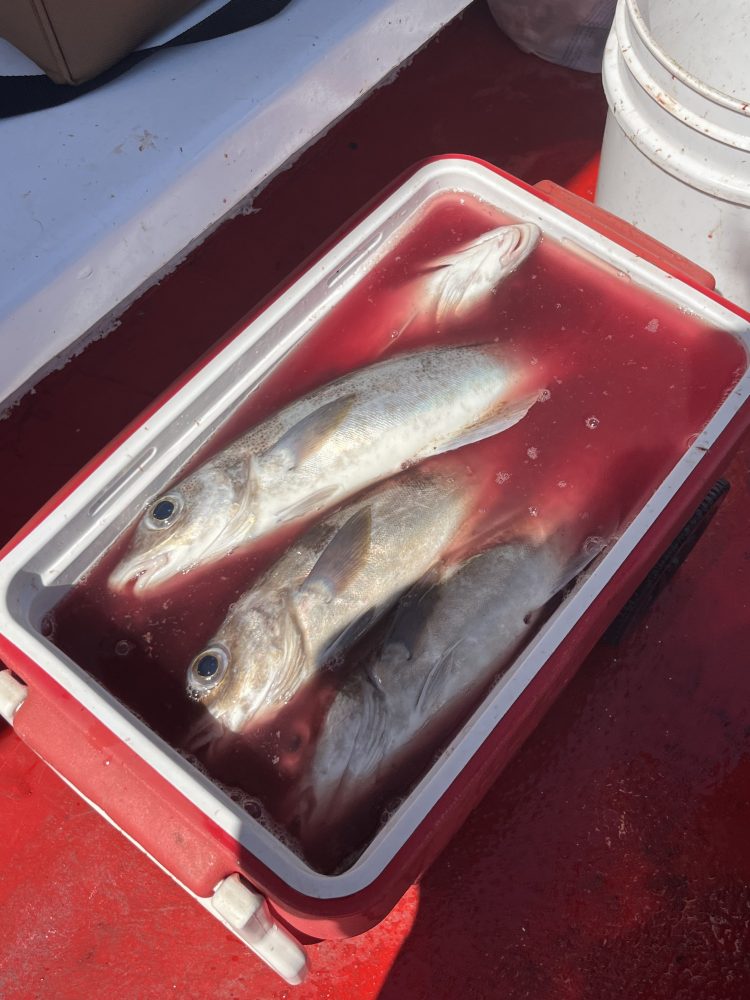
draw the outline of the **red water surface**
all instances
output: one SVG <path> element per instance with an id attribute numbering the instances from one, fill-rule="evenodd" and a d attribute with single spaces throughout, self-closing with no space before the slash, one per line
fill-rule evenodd
<path id="1" fill-rule="evenodd" d="M 347 372 L 407 351 L 450 345 L 483 344 L 517 374 L 516 397 L 539 396 L 526 417 L 508 431 L 421 464 L 420 470 L 462 482 L 475 498 L 475 510 L 456 542 L 451 559 L 469 556 L 503 532 L 541 542 L 553 537 L 561 562 L 561 577 L 592 539 L 612 542 L 678 460 L 743 372 L 748 359 L 740 342 L 545 235 L 521 265 L 465 315 L 438 315 L 434 287 L 437 262 L 510 219 L 471 196 L 449 193 L 432 198 L 378 262 L 236 411 L 190 463 L 200 462 L 294 398 Z M 304 687 L 285 711 L 235 737 L 218 729 L 206 747 L 195 741 L 208 712 L 186 696 L 185 673 L 193 657 L 209 643 L 231 606 L 288 547 L 295 529 L 207 565 L 143 594 L 111 592 L 106 579 L 130 542 L 129 531 L 52 613 L 49 623 L 55 643 L 179 749 L 194 758 L 256 816 L 280 820 L 295 816 L 295 782 L 304 775 L 327 704 L 347 671 L 361 669 L 362 652 L 355 651 L 338 671 L 326 670 L 318 682 Z M 365 833 L 360 823 L 346 825 L 334 851 L 326 838 L 326 870 L 354 860 Z M 409 791 L 405 785 L 378 789 L 365 813 L 376 818 L 393 798 Z M 456 719 L 419 752 L 425 762 L 454 733 Z M 319 835 L 304 830 L 303 853 L 315 859 Z M 402 780 L 412 782 L 422 772 L 407 767 Z"/>
<path id="2" fill-rule="evenodd" d="M 201 998 L 280 1000 L 487 998 L 502 1000 L 746 1000 L 750 994 L 750 678 L 747 664 L 750 606 L 750 441 L 746 438 L 726 472 L 733 489 L 704 537 L 655 604 L 618 648 L 598 648 L 438 861 L 380 925 L 358 938 L 308 946 L 312 973 L 303 987 L 289 988 L 65 785 L 12 732 L 0 726 L 0 995 L 6 1000 Z M 521 54 L 497 31 L 483 1 L 443 32 L 392 84 L 372 95 L 258 196 L 256 213 L 227 224 L 127 312 L 119 329 L 44 381 L 0 426 L 5 489 L 0 492 L 0 527 L 7 540 L 53 492 L 341 222 L 399 172 L 422 157 L 453 150 L 475 153 L 534 183 L 546 176 L 564 184 L 599 148 L 606 113 L 600 80 Z"/>

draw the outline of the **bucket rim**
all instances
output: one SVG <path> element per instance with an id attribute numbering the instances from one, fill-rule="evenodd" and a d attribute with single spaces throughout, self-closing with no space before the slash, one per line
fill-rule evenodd
<path id="1" fill-rule="evenodd" d="M 739 119 L 732 117 L 730 127 L 712 120 L 666 90 L 653 74 L 657 68 L 662 71 L 666 68 L 660 63 L 656 66 L 638 50 L 639 42 L 634 22 L 629 18 L 626 3 L 620 3 L 617 8 L 614 26 L 607 43 L 603 59 L 602 74 L 603 86 L 610 108 L 618 119 L 631 116 L 635 109 L 633 102 L 624 99 L 627 87 L 623 76 L 625 72 L 660 108 L 683 126 L 729 149 L 743 153 L 750 153 L 750 131 L 738 131 Z M 656 155 L 656 150 L 664 144 L 664 137 L 660 135 L 653 145 L 654 154 L 647 154 L 671 173 L 676 173 L 667 166 L 669 157 Z M 643 144 L 643 121 L 630 136 L 640 148 Z M 707 162 L 697 172 L 698 176 L 712 171 Z M 718 178 L 713 185 L 722 190 L 726 185 Z M 619 94 L 611 89 L 614 84 Z M 637 117 L 644 119 L 640 112 Z"/>
<path id="2" fill-rule="evenodd" d="M 746 99 L 735 98 L 702 81 L 683 67 L 668 55 L 656 41 L 650 32 L 636 0 L 624 0 L 623 6 L 627 8 L 634 26 L 643 43 L 657 60 L 673 75 L 693 91 L 726 108 L 750 118 L 750 96 Z"/>

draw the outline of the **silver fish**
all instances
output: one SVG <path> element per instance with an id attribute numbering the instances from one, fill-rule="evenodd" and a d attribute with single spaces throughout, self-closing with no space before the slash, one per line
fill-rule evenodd
<path id="1" fill-rule="evenodd" d="M 251 720 L 260 721 L 287 703 L 306 681 L 333 658 L 344 653 L 397 598 L 437 561 L 454 539 L 475 503 L 471 491 L 456 480 L 407 474 L 336 514 L 309 531 L 235 604 L 209 644 L 192 660 L 187 677 L 188 694 L 202 702 L 217 721 L 231 731 L 241 732 Z"/>
<path id="2" fill-rule="evenodd" d="M 552 541 L 537 544 L 519 540 L 502 544 L 468 560 L 438 585 L 407 596 L 396 611 L 392 627 L 380 650 L 361 668 L 347 678 L 328 711 L 308 770 L 295 793 L 306 830 L 319 832 L 335 822 L 380 787 L 388 787 L 414 747 L 423 747 L 440 735 L 440 728 L 477 695 L 514 653 L 537 622 L 540 609 L 596 555 L 590 548 L 565 561 Z"/>
<path id="3" fill-rule="evenodd" d="M 494 346 L 431 349 L 395 357 L 347 375 L 303 397 L 254 428 L 151 503 L 141 519 L 129 549 L 108 580 L 115 590 L 135 579 L 134 590 L 143 591 L 201 564 L 206 564 L 297 519 L 333 508 L 350 496 L 420 460 L 493 435 L 519 422 L 538 397 L 538 390 L 522 389 L 521 376 Z"/>
<path id="4" fill-rule="evenodd" d="M 531 222 L 499 227 L 482 235 L 454 252 L 432 262 L 429 267 L 428 294 L 434 301 L 434 312 L 436 320 L 441 323 L 448 319 L 464 320 L 492 293 L 500 282 L 526 259 L 539 241 L 540 229 Z"/>

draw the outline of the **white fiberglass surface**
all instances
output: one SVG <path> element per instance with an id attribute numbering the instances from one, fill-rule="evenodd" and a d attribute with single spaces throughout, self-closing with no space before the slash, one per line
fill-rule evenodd
<path id="1" fill-rule="evenodd" d="M 712 418 L 582 584 L 542 628 L 450 745 L 451 752 L 442 755 L 349 869 L 335 876 L 320 876 L 197 771 L 39 634 L 40 620 L 54 598 L 54 586 L 64 589 L 96 559 L 136 508 L 164 482 L 247 390 L 265 369 L 308 333 L 313 322 L 360 279 L 388 250 L 391 228 L 431 197 L 453 192 L 470 192 L 510 216 L 539 224 L 546 235 L 605 258 L 609 272 L 622 274 L 617 280 L 654 290 L 683 310 L 747 343 L 746 324 L 726 310 L 550 208 L 526 192 L 467 161 L 445 161 L 424 168 L 375 212 L 155 415 L 4 560 L 0 574 L 7 607 L 2 631 L 210 816 L 294 888 L 318 898 L 348 895 L 373 881 L 456 776 L 604 586 L 745 399 L 749 382 L 746 372 Z M 129 479 L 102 504 L 101 498 L 131 465 L 157 448 L 136 477 Z M 372 257 L 349 271 L 346 263 L 358 257 L 382 230 L 389 234 L 379 243 Z M 330 280 L 337 270 L 345 275 L 332 289 Z M 216 391 L 224 378 L 230 388 L 226 395 Z M 282 331 L 270 336 L 277 321 Z"/>
<path id="2" fill-rule="evenodd" d="M 44 368 L 83 336 L 101 332 L 135 292 L 154 279 L 273 173 L 400 64 L 466 6 L 466 0 L 295 0 L 276 17 L 230 36 L 160 52 L 103 87 L 61 106 L 0 121 L 0 145 L 5 151 L 0 200 L 0 410 Z M 0 72 L 10 75 L 28 73 L 28 60 L 0 38 Z"/>

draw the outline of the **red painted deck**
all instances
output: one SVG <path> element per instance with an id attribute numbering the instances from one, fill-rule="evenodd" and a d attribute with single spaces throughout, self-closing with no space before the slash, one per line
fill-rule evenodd
<path id="1" fill-rule="evenodd" d="M 750 438 L 727 470 L 733 490 L 694 552 L 636 629 L 616 649 L 599 646 L 539 728 L 438 862 L 380 926 L 356 940 L 310 946 L 311 978 L 297 990 L 287 987 L 33 757 L 7 727 L 0 728 L 0 990 L 2 1000 L 159 997 L 346 998 L 496 997 L 511 1000 L 745 1000 L 750 996 L 750 684 L 746 647 L 750 629 Z M 497 30 L 480 3 L 424 50 L 396 81 L 370 97 L 261 194 L 255 214 L 227 223 L 174 273 L 130 308 L 119 329 L 41 383 L 0 426 L 4 489 L 0 493 L 0 540 L 4 541 L 74 472 L 353 211 L 403 169 L 422 157 L 441 152 L 474 152 L 532 182 L 547 176 L 564 184 L 589 161 L 600 145 L 605 106 L 598 79 L 547 65 L 516 51 Z"/>

